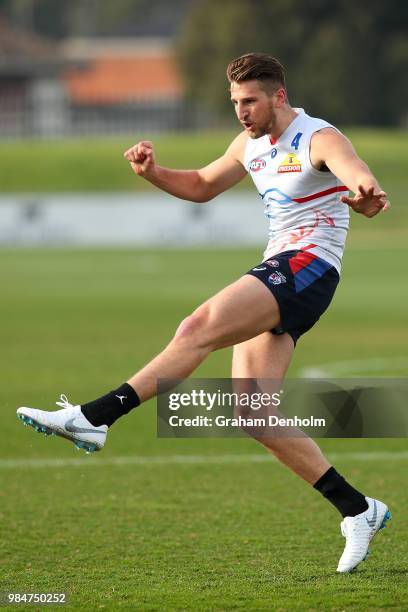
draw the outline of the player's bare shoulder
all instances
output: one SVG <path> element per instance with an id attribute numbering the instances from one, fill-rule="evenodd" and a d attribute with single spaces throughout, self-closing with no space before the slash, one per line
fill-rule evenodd
<path id="1" fill-rule="evenodd" d="M 235 160 L 239 162 L 244 166 L 245 149 L 249 138 L 246 132 L 244 131 L 239 133 L 231 143 L 227 149 L 225 154 L 232 157 Z"/>
<path id="2" fill-rule="evenodd" d="M 334 127 L 323 127 L 322 129 L 315 131 L 312 135 L 310 143 L 310 159 L 312 164 L 316 169 L 320 169 L 320 168 L 332 151 L 345 148 L 352 151 L 352 146 L 348 138 L 342 133 Z"/>

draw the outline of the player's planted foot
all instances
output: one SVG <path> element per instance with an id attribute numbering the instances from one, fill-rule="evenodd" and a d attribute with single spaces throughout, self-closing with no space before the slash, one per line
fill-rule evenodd
<path id="1" fill-rule="evenodd" d="M 101 450 L 105 443 L 108 428 L 107 425 L 93 426 L 83 414 L 79 405 L 74 406 L 69 403 L 65 395 L 61 395 L 60 401 L 55 403 L 63 408 L 61 410 L 53 411 L 47 411 L 24 407 L 18 408 L 17 415 L 24 423 L 31 426 L 38 432 L 48 435 L 54 434 L 65 438 L 74 442 L 77 448 L 83 448 L 85 451 L 90 452 Z"/>
<path id="2" fill-rule="evenodd" d="M 365 497 L 368 504 L 368 509 L 358 515 L 351 517 L 345 517 L 341 523 L 341 533 L 346 539 L 346 545 L 343 553 L 339 561 L 337 572 L 342 573 L 350 572 L 356 568 L 358 564 L 368 556 L 370 542 L 380 529 L 384 528 L 391 517 L 388 507 L 381 501 Z"/>

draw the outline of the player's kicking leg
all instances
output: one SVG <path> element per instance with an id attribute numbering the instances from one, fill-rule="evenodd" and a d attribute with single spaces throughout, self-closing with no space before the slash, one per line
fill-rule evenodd
<path id="1" fill-rule="evenodd" d="M 104 446 L 108 428 L 119 418 L 141 403 L 156 395 L 158 378 L 179 379 L 187 378 L 212 351 L 241 342 L 277 325 L 280 319 L 278 306 L 274 297 L 266 287 L 253 277 L 246 275 L 220 292 L 201 306 L 181 323 L 173 339 L 163 351 L 126 383 L 94 401 L 80 405 L 71 405 L 65 396 L 61 396 L 61 402 L 56 402 L 64 409 L 57 411 L 46 411 L 25 407 L 19 408 L 17 412 L 19 418 L 40 432 L 47 434 L 54 434 L 73 441 L 78 447 L 83 448 L 89 452 L 99 450 Z"/>
<path id="2" fill-rule="evenodd" d="M 315 442 L 307 437 L 263 437 L 256 438 L 283 463 L 317 490 L 333 504 L 343 517 L 341 524 L 341 531 L 346 540 L 346 546 L 338 564 L 337 572 L 343 573 L 352 571 L 367 557 L 370 543 L 379 530 L 385 526 L 390 517 L 390 512 L 383 502 L 365 496 L 349 484 L 326 459 Z M 234 347 L 232 371 L 232 379 L 258 379 L 261 386 L 263 379 L 276 380 L 278 389 L 285 375 L 290 362 L 294 347 L 292 339 L 288 333 L 276 336 L 266 332 Z"/>

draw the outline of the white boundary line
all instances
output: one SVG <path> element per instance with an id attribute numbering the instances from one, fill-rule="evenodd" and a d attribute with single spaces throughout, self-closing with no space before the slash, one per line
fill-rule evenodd
<path id="1" fill-rule="evenodd" d="M 377 373 L 381 374 L 384 370 L 390 367 L 394 370 L 408 372 L 408 356 L 402 356 L 400 357 L 377 357 L 355 360 L 347 360 L 309 366 L 301 369 L 299 375 L 305 378 L 320 378 L 350 376 L 356 376 L 362 372 Z"/>
<path id="2" fill-rule="evenodd" d="M 228 454 L 224 455 L 190 455 L 146 456 L 122 456 L 106 458 L 92 457 L 74 458 L 26 459 L 0 459 L 0 469 L 26 469 L 80 467 L 99 467 L 135 465 L 152 467 L 156 466 L 177 465 L 205 465 L 214 464 L 219 465 L 268 463 L 277 461 L 273 455 L 267 454 Z M 386 452 L 375 452 L 350 452 L 328 453 L 328 458 L 333 461 L 349 460 L 354 461 L 377 461 L 408 460 L 408 451 Z"/>

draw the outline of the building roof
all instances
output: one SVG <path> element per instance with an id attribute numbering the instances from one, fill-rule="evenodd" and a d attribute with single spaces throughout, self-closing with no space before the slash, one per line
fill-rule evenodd
<path id="1" fill-rule="evenodd" d="M 137 40 L 109 39 L 93 40 L 72 40 L 62 45 L 63 53 L 66 59 L 86 61 L 82 68 L 72 68 L 63 73 L 67 90 L 72 100 L 79 104 L 107 104 L 144 99 L 177 98 L 183 94 L 183 85 L 172 48 L 165 40 L 149 39 Z"/>

